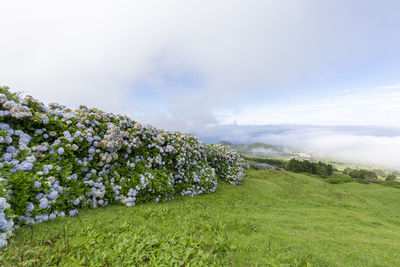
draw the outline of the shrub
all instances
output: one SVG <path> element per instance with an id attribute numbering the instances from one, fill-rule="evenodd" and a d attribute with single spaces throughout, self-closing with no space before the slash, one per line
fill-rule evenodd
<path id="1" fill-rule="evenodd" d="M 147 201 L 164 201 L 172 199 L 176 194 L 193 196 L 199 194 L 216 191 L 219 179 L 235 184 L 240 184 L 244 176 L 243 168 L 239 164 L 242 158 L 227 146 L 204 144 L 191 135 L 157 129 L 149 125 L 143 125 L 125 116 L 106 113 L 98 109 L 81 106 L 74 111 L 58 104 L 51 104 L 47 106 L 28 95 L 24 98 L 0 86 L 0 247 L 6 245 L 14 224 L 21 225 L 38 223 L 61 216 L 78 214 L 78 208 L 104 206 L 121 203 L 130 206 Z"/>
<path id="2" fill-rule="evenodd" d="M 375 172 L 373 171 L 362 169 L 354 169 L 346 168 L 344 171 L 344 173 L 354 178 L 366 180 L 372 182 L 374 182 L 379 181 L 379 180 Z"/>
<path id="3" fill-rule="evenodd" d="M 386 177 L 385 181 L 395 181 L 397 178 L 395 174 L 390 174 Z"/>
<path id="4" fill-rule="evenodd" d="M 350 177 L 342 177 L 338 178 L 327 178 L 326 181 L 331 184 L 337 184 L 353 182 L 353 179 Z"/>
<path id="5" fill-rule="evenodd" d="M 356 182 L 362 184 L 369 184 L 369 182 L 363 179 L 355 178 L 353 178 L 354 182 Z"/>
<path id="6" fill-rule="evenodd" d="M 400 182 L 394 181 L 385 181 L 381 183 L 383 185 L 396 188 L 400 188 Z"/>

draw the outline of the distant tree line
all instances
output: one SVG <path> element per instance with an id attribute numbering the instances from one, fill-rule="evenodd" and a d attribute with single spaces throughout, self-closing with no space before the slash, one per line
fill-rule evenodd
<path id="1" fill-rule="evenodd" d="M 286 168 L 286 170 L 298 173 L 302 173 L 303 172 L 318 175 L 324 177 L 328 177 L 332 175 L 334 170 L 334 168 L 331 164 L 327 164 L 320 161 L 318 162 L 311 162 L 307 160 L 298 160 L 294 158 L 293 158 L 287 163 Z"/>
<path id="2" fill-rule="evenodd" d="M 260 163 L 264 163 L 281 168 L 285 168 L 286 166 L 286 161 L 284 160 L 278 159 L 262 158 L 254 157 L 246 155 L 241 155 L 243 158 L 249 161 L 252 161 Z"/>
<path id="3" fill-rule="evenodd" d="M 371 170 L 363 169 L 356 169 L 346 168 L 342 171 L 335 169 L 332 164 L 328 164 L 320 161 L 318 162 L 312 162 L 308 160 L 299 160 L 294 158 L 288 161 L 281 159 L 262 158 L 246 155 L 241 156 L 246 160 L 261 163 L 266 163 L 270 165 L 285 169 L 285 170 L 300 173 L 307 173 L 317 175 L 324 178 L 328 178 L 325 180 L 330 183 L 338 183 L 351 182 L 351 181 L 368 184 L 369 183 L 381 183 L 385 185 L 400 188 L 400 181 L 396 178 L 400 176 L 400 172 L 393 171 L 389 173 L 383 169 L 375 169 Z M 384 177 L 384 181 L 378 178 L 378 176 Z"/>

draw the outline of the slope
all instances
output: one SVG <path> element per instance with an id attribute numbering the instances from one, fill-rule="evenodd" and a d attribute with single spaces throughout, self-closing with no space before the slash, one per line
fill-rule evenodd
<path id="1" fill-rule="evenodd" d="M 132 208 L 121 206 L 104 207 L 96 210 L 83 210 L 79 217 L 59 218 L 43 224 L 18 229 L 7 247 L 0 252 L 0 264 L 7 265 L 27 264 L 48 265 L 60 264 L 69 266 L 84 265 L 116 266 L 123 263 L 127 265 L 179 265 L 186 264 L 191 266 L 216 265 L 254 266 L 259 265 L 275 266 L 284 262 L 292 266 L 305 266 L 309 263 L 316 266 L 399 266 L 400 232 L 400 195 L 398 189 L 371 184 L 367 185 L 355 183 L 332 185 L 305 175 L 274 171 L 250 171 L 242 186 L 237 186 L 221 183 L 215 193 L 193 197 L 180 197 L 168 202 L 156 204 L 148 203 Z"/>

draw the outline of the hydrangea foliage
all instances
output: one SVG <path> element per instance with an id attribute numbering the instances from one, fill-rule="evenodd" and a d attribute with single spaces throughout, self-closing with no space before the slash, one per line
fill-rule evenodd
<path id="1" fill-rule="evenodd" d="M 167 201 L 179 194 L 192 196 L 215 191 L 220 179 L 233 184 L 240 184 L 244 176 L 240 155 L 228 147 L 219 145 L 209 145 L 201 142 L 191 135 L 157 129 L 149 125 L 143 125 L 125 116 L 106 113 L 100 110 L 83 106 L 73 110 L 58 104 L 51 104 L 47 106 L 30 96 L 23 97 L 10 91 L 8 87 L 0 87 L 0 247 L 7 245 L 7 240 L 11 235 L 14 224 L 18 226 L 39 223 L 61 216 L 75 216 L 82 207 L 94 208 L 111 204 L 122 204 L 129 206 L 148 201 Z"/>

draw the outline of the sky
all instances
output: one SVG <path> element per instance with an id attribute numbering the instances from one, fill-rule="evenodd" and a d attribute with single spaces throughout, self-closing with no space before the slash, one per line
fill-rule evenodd
<path id="1" fill-rule="evenodd" d="M 294 147 L 343 159 L 400 168 L 400 143 L 400 34 L 399 1 L 339 0 L 311 0 L 241 1 L 229 0 L 111 1 L 17 1 L 0 1 L 2 16 L 0 23 L 0 84 L 9 86 L 13 91 L 22 91 L 48 103 L 57 102 L 73 107 L 84 104 L 112 112 L 128 115 L 138 121 L 159 127 L 193 133 L 203 140 L 229 139 L 237 143 L 259 141 Z M 228 135 L 226 129 L 240 134 Z M 270 129 L 282 129 L 278 134 Z"/>

